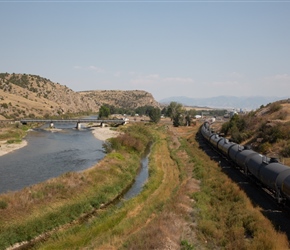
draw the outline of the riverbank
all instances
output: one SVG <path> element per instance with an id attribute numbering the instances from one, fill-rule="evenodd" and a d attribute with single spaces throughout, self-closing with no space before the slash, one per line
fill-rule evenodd
<path id="1" fill-rule="evenodd" d="M 136 145 L 118 143 L 121 147 L 116 149 L 103 160 L 99 161 L 97 165 L 85 171 L 79 172 L 70 172 L 44 182 L 25 188 L 18 192 L 12 193 L 11 192 L 0 195 L 0 222 L 1 226 L 0 239 L 0 249 L 4 249 L 18 242 L 24 242 L 44 235 L 46 241 L 60 226 L 66 225 L 59 230 L 63 231 L 67 226 L 81 225 L 84 222 L 89 223 L 96 213 L 99 213 L 99 209 L 105 210 L 106 204 L 110 204 L 132 184 L 139 170 L 141 154 L 146 146 L 152 139 L 146 130 L 133 127 L 130 130 L 129 138 L 134 138 L 131 142 L 136 143 L 137 140 L 140 151 L 132 151 L 132 147 Z M 102 223 L 108 228 L 108 219 L 100 217 Z M 90 131 L 85 133 L 94 143 L 95 141 Z M 66 248 L 62 246 L 55 249 L 65 249 L 78 248 L 70 246 Z M 98 129 L 98 132 L 108 131 Z M 36 243 L 43 244 L 42 240 Z"/>
<path id="2" fill-rule="evenodd" d="M 18 143 L 19 142 L 15 143 L 7 143 L 7 141 L 0 141 L 0 156 L 2 156 L 8 153 L 12 152 L 21 148 L 27 145 L 27 141 L 23 140 L 22 141 Z"/>
<path id="3" fill-rule="evenodd" d="M 110 127 L 94 127 L 92 131 L 92 132 L 95 137 L 96 138 L 100 140 L 105 141 L 110 138 L 115 137 L 117 137 L 120 133 L 120 132 L 113 130 L 112 131 Z"/>

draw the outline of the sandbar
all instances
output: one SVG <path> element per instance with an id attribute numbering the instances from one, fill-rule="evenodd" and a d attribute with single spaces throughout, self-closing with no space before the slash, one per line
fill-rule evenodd
<path id="1" fill-rule="evenodd" d="M 27 145 L 27 141 L 25 140 L 20 141 L 22 142 L 16 143 L 7 143 L 7 141 L 0 141 L 0 156 L 2 156 L 6 154 L 21 148 Z"/>
<path id="2" fill-rule="evenodd" d="M 120 132 L 113 130 L 112 131 L 110 127 L 94 127 L 92 131 L 92 132 L 95 137 L 96 138 L 100 140 L 105 141 L 110 138 L 116 137 L 121 134 L 120 133 Z"/>

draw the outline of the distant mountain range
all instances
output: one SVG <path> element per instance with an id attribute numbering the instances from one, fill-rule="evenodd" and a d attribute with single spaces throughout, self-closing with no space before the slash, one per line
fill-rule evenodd
<path id="1" fill-rule="evenodd" d="M 225 96 L 221 96 L 206 98 L 191 98 L 183 96 L 177 96 L 173 97 L 169 97 L 158 101 L 162 104 L 167 104 L 173 101 L 188 106 L 205 107 L 216 108 L 235 109 L 254 110 L 258 108 L 262 105 L 266 105 L 269 103 L 274 102 L 279 100 L 288 99 L 288 97 L 275 97 L 253 96 L 247 97 Z"/>

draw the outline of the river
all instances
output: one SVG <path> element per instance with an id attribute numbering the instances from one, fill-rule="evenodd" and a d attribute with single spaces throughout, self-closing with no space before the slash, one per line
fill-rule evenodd
<path id="1" fill-rule="evenodd" d="M 20 149 L 0 157 L 0 193 L 19 190 L 27 186 L 35 184 L 71 171 L 81 171 L 92 166 L 105 156 L 102 145 L 104 143 L 94 137 L 91 130 L 86 128 L 79 130 L 72 128 L 77 124 L 60 124 L 55 125 L 59 129 L 53 132 L 45 129 L 47 125 L 29 132 L 25 139 L 28 143 L 28 145 Z"/>

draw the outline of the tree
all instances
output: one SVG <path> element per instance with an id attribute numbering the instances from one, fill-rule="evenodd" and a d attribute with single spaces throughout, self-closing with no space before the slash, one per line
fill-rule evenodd
<path id="1" fill-rule="evenodd" d="M 185 111 L 182 105 L 182 104 L 175 102 L 171 102 L 167 109 L 167 116 L 170 117 L 173 122 L 173 125 L 176 127 L 180 126 L 185 124 L 184 119 L 185 115 Z"/>
<path id="2" fill-rule="evenodd" d="M 185 111 L 185 120 L 186 124 L 184 125 L 189 126 L 191 125 L 192 118 L 196 115 L 196 111 L 195 109 L 192 109 Z"/>
<path id="3" fill-rule="evenodd" d="M 158 123 L 160 121 L 161 117 L 161 112 L 159 108 L 152 108 L 151 110 L 150 108 L 149 114 L 150 120 L 155 123 Z"/>
<path id="4" fill-rule="evenodd" d="M 108 118 L 110 114 L 110 108 L 104 105 L 102 105 L 99 110 L 99 118 L 103 118 L 104 117 Z"/>
<path id="5" fill-rule="evenodd" d="M 187 113 L 185 117 L 186 125 L 186 126 L 190 126 L 191 124 L 191 116 Z"/>
<path id="6" fill-rule="evenodd" d="M 161 114 L 165 116 L 167 116 L 167 107 L 165 107 L 161 110 Z"/>
<path id="7" fill-rule="evenodd" d="M 176 113 L 174 117 L 173 118 L 173 126 L 176 127 L 182 126 L 185 125 L 184 117 L 183 113 Z"/>
<path id="8" fill-rule="evenodd" d="M 142 106 L 135 109 L 135 112 L 141 116 L 143 115 L 147 115 L 149 116 L 150 111 L 155 107 L 151 106 L 145 105 L 146 106 Z"/>
<path id="9" fill-rule="evenodd" d="M 171 118 L 171 120 L 172 120 L 177 117 L 184 112 L 182 104 L 175 102 L 171 102 L 167 109 L 167 116 Z"/>

